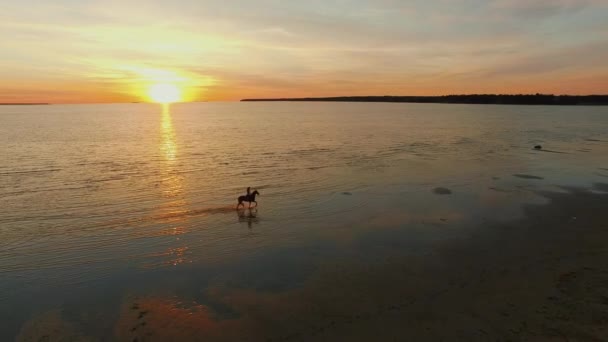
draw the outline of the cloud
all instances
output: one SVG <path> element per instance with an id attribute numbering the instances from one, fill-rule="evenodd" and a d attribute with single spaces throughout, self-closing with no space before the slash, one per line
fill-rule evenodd
<path id="1" fill-rule="evenodd" d="M 537 0 L 533 1 L 515 0 L 498 0 L 491 2 L 490 6 L 495 10 L 509 12 L 518 16 L 535 18 L 552 16 L 566 12 L 569 13 L 576 12 L 588 7 L 599 7 L 607 5 L 604 1 L 600 0 Z"/>
<path id="2" fill-rule="evenodd" d="M 559 72 L 562 73 L 570 71 L 577 72 L 583 70 L 599 70 L 608 71 L 608 67 L 605 62 L 608 58 L 608 44 L 604 41 L 590 43 L 572 46 L 567 48 L 546 50 L 536 53 L 525 58 L 509 61 L 498 65 L 488 72 L 486 76 L 495 77 L 499 77 L 528 76 L 540 74 L 555 73 Z"/>

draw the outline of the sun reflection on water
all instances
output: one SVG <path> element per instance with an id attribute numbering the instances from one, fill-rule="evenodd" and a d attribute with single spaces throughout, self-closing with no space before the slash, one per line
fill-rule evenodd
<path id="1" fill-rule="evenodd" d="M 175 241 L 181 241 L 179 235 L 185 234 L 189 231 L 184 225 L 187 219 L 188 203 L 185 198 L 183 177 L 179 172 L 178 146 L 169 104 L 163 104 L 162 109 L 160 125 L 160 136 L 159 149 L 161 160 L 161 168 L 162 186 L 161 190 L 163 195 L 167 200 L 162 203 L 159 209 L 160 213 L 159 217 L 166 218 L 161 222 L 171 226 L 164 230 L 162 235 L 171 236 L 175 236 Z M 159 253 L 160 256 L 168 257 L 172 260 L 166 262 L 160 263 L 166 265 L 176 265 L 188 261 L 184 253 L 189 249 L 185 246 L 171 246 L 163 253 Z"/>
<path id="2" fill-rule="evenodd" d="M 177 199 L 168 203 L 167 207 L 182 207 L 186 204 L 182 197 L 183 191 L 183 180 L 178 171 L 179 167 L 178 162 L 178 149 L 170 109 L 170 105 L 166 104 L 162 106 L 160 134 L 160 154 L 163 159 L 161 170 L 164 197 L 175 198 Z"/>
<path id="3" fill-rule="evenodd" d="M 172 164 L 176 161 L 177 148 L 176 143 L 175 134 L 172 121 L 169 104 L 165 104 L 162 106 L 161 127 L 161 141 L 160 150 L 166 161 Z"/>

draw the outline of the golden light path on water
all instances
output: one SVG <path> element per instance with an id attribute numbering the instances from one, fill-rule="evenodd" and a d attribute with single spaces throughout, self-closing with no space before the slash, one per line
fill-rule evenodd
<path id="1" fill-rule="evenodd" d="M 177 147 L 170 109 L 170 104 L 162 104 L 161 123 L 161 140 L 160 149 L 161 153 L 165 159 L 167 167 L 166 170 L 171 167 L 175 165 L 177 151 Z"/>
<path id="2" fill-rule="evenodd" d="M 170 108 L 170 104 L 163 104 L 162 108 L 160 124 L 160 141 L 159 148 L 161 159 L 162 194 L 165 201 L 160 210 L 160 214 L 171 226 L 165 235 L 181 235 L 187 232 L 185 225 L 186 216 L 181 214 L 187 212 L 188 203 L 185 199 L 184 192 L 184 188 L 182 176 L 178 172 L 179 167 L 177 155 L 178 149 Z M 185 246 L 171 247 L 158 255 L 170 259 L 162 264 L 176 265 L 188 261 L 185 257 L 185 253 L 189 248 Z M 180 241 L 180 237 L 176 237 L 176 241 Z"/>

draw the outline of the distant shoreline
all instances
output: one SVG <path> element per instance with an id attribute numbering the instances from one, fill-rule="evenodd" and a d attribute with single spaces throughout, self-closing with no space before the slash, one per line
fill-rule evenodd
<path id="1" fill-rule="evenodd" d="M 435 96 L 350 96 L 328 97 L 285 98 L 278 98 L 242 99 L 241 102 L 377 102 L 400 103 L 433 103 L 456 104 L 487 104 L 510 105 L 587 105 L 591 106 L 602 105 L 608 105 L 608 95 L 548 95 L 542 94 L 514 95 L 475 94 L 473 95 L 457 95 Z"/>

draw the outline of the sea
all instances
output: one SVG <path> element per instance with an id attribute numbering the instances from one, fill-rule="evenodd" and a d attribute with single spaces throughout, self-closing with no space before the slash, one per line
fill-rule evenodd
<path id="1" fill-rule="evenodd" d="M 221 340 L 247 336 L 244 340 L 263 340 L 262 324 L 281 323 L 285 304 L 293 304 L 294 316 L 305 301 L 291 303 L 294 293 L 308 293 L 309 284 L 321 281 L 326 273 L 339 273 L 343 262 L 364 269 L 377 267 L 387 258 L 401 254 L 428 255 L 437 243 L 483 230 L 486 223 L 517 220 L 525 205 L 541 205 L 548 200 L 537 194 L 543 191 L 566 191 L 573 188 L 593 189 L 595 184 L 608 183 L 608 106 L 528 106 L 323 102 L 209 103 L 0 106 L 0 340 L 46 340 L 136 341 L 172 338 L 188 340 L 195 336 Z M 236 209 L 238 197 L 245 194 L 247 187 L 258 191 L 257 204 Z M 324 294 L 328 303 L 341 295 L 338 290 Z M 155 312 L 163 312 L 150 321 L 144 320 Z"/>

